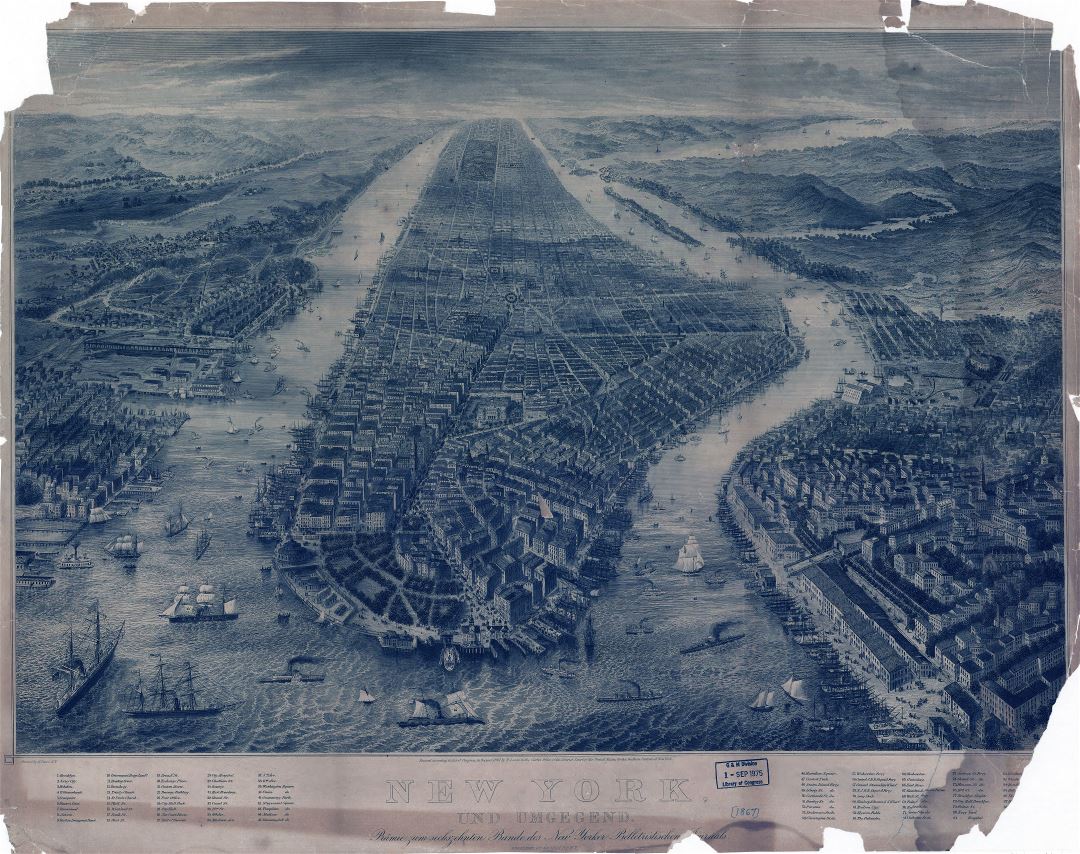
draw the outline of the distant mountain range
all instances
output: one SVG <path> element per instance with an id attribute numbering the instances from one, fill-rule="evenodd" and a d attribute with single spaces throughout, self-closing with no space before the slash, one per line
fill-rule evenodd
<path id="1" fill-rule="evenodd" d="M 873 236 L 807 237 L 789 245 L 807 267 L 816 264 L 851 270 L 858 276 L 868 275 L 882 287 L 901 287 L 911 299 L 935 300 L 944 287 L 960 306 L 1023 312 L 1060 306 L 1060 240 L 1059 137 L 1056 127 L 1039 127 L 929 136 L 910 131 L 846 140 L 836 145 L 764 152 L 753 156 L 668 159 L 653 162 L 617 160 L 604 170 L 605 176 L 739 224 L 741 230 L 786 241 L 821 228 L 851 232 L 879 222 L 913 221 L 910 227 L 875 230 Z"/>

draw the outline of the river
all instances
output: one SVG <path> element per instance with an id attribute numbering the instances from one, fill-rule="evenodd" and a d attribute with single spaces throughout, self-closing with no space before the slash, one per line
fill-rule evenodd
<path id="1" fill-rule="evenodd" d="M 251 401 L 190 404 L 191 419 L 160 457 L 172 476 L 161 493 L 135 513 L 84 532 L 82 543 L 95 562 L 93 570 L 62 573 L 51 591 L 18 591 L 18 733 L 19 752 L 270 751 L 794 749 L 814 746 L 795 721 L 798 710 L 781 706 L 769 716 L 752 713 L 746 706 L 761 687 L 777 688 L 789 675 L 812 678 L 814 665 L 740 581 L 738 553 L 719 525 L 708 520 L 716 508 L 715 490 L 739 448 L 815 400 L 831 395 L 843 367 L 869 370 L 870 362 L 854 334 L 829 324 L 840 308 L 819 288 L 777 273 L 757 259 L 747 257 L 737 269 L 753 286 L 774 295 L 793 284 L 801 285 L 784 303 L 807 342 L 811 356 L 760 395 L 725 415 L 728 437 L 719 435 L 717 415 L 700 431 L 701 441 L 670 450 L 648 473 L 660 509 L 634 506 L 635 527 L 623 550 L 622 574 L 606 586 L 594 609 L 598 648 L 592 663 L 565 661 L 566 678 L 550 675 L 558 660 L 517 659 L 499 665 L 467 660 L 449 675 L 430 654 L 395 659 L 382 654 L 374 642 L 352 629 L 318 624 L 292 594 L 276 595 L 277 579 L 260 573 L 273 549 L 246 536 L 248 502 L 265 465 L 287 456 L 288 426 L 304 417 L 303 387 L 312 388 L 344 346 L 334 331 L 345 331 L 382 252 L 398 237 L 398 220 L 410 210 L 449 132 L 416 149 L 379 178 L 348 207 L 326 253 L 313 257 L 327 286 L 311 307 L 253 346 L 258 363 L 240 367 Z M 61 719 L 54 714 L 50 666 L 63 651 L 69 613 L 77 621 L 95 599 L 113 620 L 126 620 L 125 638 L 109 671 L 86 699 Z M 149 676 L 153 652 L 170 661 L 192 660 L 205 682 L 205 697 L 240 703 L 217 718 L 138 723 L 120 713 L 137 671 Z M 158 616 L 178 584 L 223 583 L 239 601 L 241 617 L 233 622 L 172 626 Z M 414 696 L 464 690 L 487 726 L 399 729 Z M 631 240 L 686 262 L 695 272 L 715 276 L 721 256 L 737 267 L 719 234 L 713 259 L 670 240 L 639 224 Z M 327 681 L 300 685 L 263 685 L 256 678 L 285 669 L 285 659 L 298 654 L 318 659 Z M 136 573 L 127 573 L 101 550 L 112 536 L 134 530 L 148 543 Z M 611 203 L 584 178 L 579 182 L 555 167 L 559 176 L 592 215 L 626 235 L 626 222 L 610 221 Z M 682 656 L 678 649 L 704 637 L 716 620 L 738 621 L 744 640 L 737 646 Z M 699 539 L 708 568 L 702 575 L 686 576 L 674 570 L 676 551 L 691 533 Z M 622 690 L 625 678 L 664 695 L 658 702 L 597 705 L 595 696 Z M 179 500 L 194 522 L 188 531 L 167 541 L 161 534 L 164 517 Z M 208 513 L 213 542 L 200 562 L 190 560 L 192 542 Z M 655 631 L 628 635 L 625 627 L 646 617 Z M 263 371 L 274 345 L 281 347 L 276 372 Z M 356 701 L 362 686 L 378 698 L 370 707 Z M 639 559 L 654 569 L 647 578 L 632 571 Z M 278 375 L 286 377 L 287 392 L 271 395 Z M 275 620 L 282 609 L 294 615 L 286 627 Z M 713 572 L 725 580 L 722 586 L 705 584 Z M 229 417 L 240 432 L 227 433 Z"/>

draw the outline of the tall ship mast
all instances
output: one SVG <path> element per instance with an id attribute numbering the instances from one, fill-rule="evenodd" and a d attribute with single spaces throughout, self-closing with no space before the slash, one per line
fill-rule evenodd
<path id="1" fill-rule="evenodd" d="M 205 553 L 209 547 L 212 537 L 209 531 L 205 527 L 200 532 L 196 540 L 193 550 L 193 556 L 194 560 L 199 560 Z"/>
<path id="2" fill-rule="evenodd" d="M 690 535 L 687 540 L 686 544 L 680 548 L 676 564 L 676 568 L 682 572 L 688 574 L 693 574 L 701 571 L 705 565 L 698 543 L 695 536 Z"/>
<path id="3" fill-rule="evenodd" d="M 141 674 L 132 689 L 133 704 L 124 710 L 128 716 L 141 719 L 152 718 L 203 717 L 216 715 L 238 703 L 205 704 L 200 701 L 195 690 L 195 675 L 190 661 L 180 665 L 181 677 L 174 682 L 166 679 L 165 663 L 158 657 L 156 677 L 151 685 L 144 683 Z"/>
<path id="4" fill-rule="evenodd" d="M 137 533 L 118 535 L 114 540 L 105 547 L 105 551 L 111 555 L 120 559 L 127 560 L 137 560 L 142 553 L 143 549 Z"/>
<path id="5" fill-rule="evenodd" d="M 74 630 L 69 628 L 69 635 L 66 653 L 66 660 L 55 668 L 54 675 L 67 677 L 67 684 L 56 699 L 56 711 L 58 715 L 63 715 L 95 684 L 111 662 L 124 631 L 125 625 L 123 621 L 115 631 L 109 631 L 102 626 L 102 614 L 95 605 L 92 622 L 93 628 L 92 646 L 87 642 L 87 649 L 81 651 L 77 649 Z M 92 651 L 92 659 L 85 661 L 84 656 Z"/>
<path id="6" fill-rule="evenodd" d="M 190 524 L 190 520 L 184 515 L 182 502 L 179 502 L 175 512 L 169 514 L 164 523 L 164 531 L 167 537 L 172 537 L 182 532 L 188 528 Z"/>

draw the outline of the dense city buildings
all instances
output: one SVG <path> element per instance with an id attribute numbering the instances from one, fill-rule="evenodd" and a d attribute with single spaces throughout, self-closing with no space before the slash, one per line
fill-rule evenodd
<path id="1" fill-rule="evenodd" d="M 574 607 L 600 579 L 590 573 L 606 515 L 623 501 L 640 463 L 666 440 L 799 359 L 801 344 L 784 331 L 779 304 L 753 296 L 744 285 L 717 286 L 623 243 L 592 219 L 562 186 L 518 121 L 474 122 L 450 138 L 399 242 L 380 271 L 376 290 L 358 313 L 355 335 L 346 358 L 312 404 L 319 414 L 319 441 L 303 481 L 291 537 L 320 554 L 318 571 L 298 586 L 311 598 L 345 604 L 325 609 L 337 620 L 385 620 L 422 639 L 458 629 L 460 620 L 483 631 L 482 649 L 507 637 L 530 651 L 564 635 Z M 348 563 L 326 549 L 342 535 L 365 539 L 365 557 Z M 372 544 L 395 544 L 371 558 Z"/>
<path id="2" fill-rule="evenodd" d="M 157 149 L 162 119 L 94 119 L 99 149 L 79 161 L 45 145 L 71 121 L 26 122 L 39 146 L 23 156 L 17 192 L 16 485 L 21 645 L 64 645 L 51 603 L 72 612 L 100 600 L 160 616 L 172 641 L 234 684 L 254 730 L 217 739 L 217 748 L 458 749 L 453 737 L 399 726 L 396 711 L 426 692 L 467 691 L 487 721 L 469 749 L 906 749 L 1029 746 L 1065 678 L 1060 311 L 1044 287 L 979 308 L 979 287 L 942 257 L 942 286 L 882 250 L 917 233 L 952 247 L 951 229 L 990 214 L 1031 219 L 1038 262 L 1019 281 L 1051 266 L 1054 211 L 1040 189 L 1052 151 L 1041 128 L 1022 132 L 1035 151 L 995 172 L 1001 131 L 963 133 L 949 144 L 981 162 L 944 177 L 932 166 L 934 147 L 904 130 L 822 115 L 735 125 L 723 119 L 643 116 L 587 119 L 337 120 L 327 125 L 252 123 L 245 157 L 218 156 L 229 120 L 200 124 Z M 271 701 L 250 672 L 288 648 L 290 662 L 327 661 L 326 718 Z M 33 738 L 58 739 L 48 690 L 23 670 L 19 712 Z M 166 641 L 154 620 L 128 621 L 115 668 L 127 672 Z M 81 724 L 128 750 L 143 734 L 113 726 L 105 703 Z M 180 637 L 182 623 L 206 617 L 222 631 Z M 1015 294 L 1000 267 L 981 293 Z M 753 155 L 759 180 L 735 168 Z M 832 127 L 867 139 L 831 141 Z M 777 145 L 751 154 L 759 133 Z"/>
<path id="3" fill-rule="evenodd" d="M 918 681 L 936 680 L 953 724 L 938 720 L 939 735 L 948 742 L 994 746 L 1013 743 L 1043 721 L 1064 679 L 1063 525 L 1060 409 L 1045 373 L 1047 354 L 1041 342 L 1058 334 L 1054 317 L 1040 314 L 1022 322 L 991 316 L 951 322 L 913 312 L 900 299 L 852 291 L 843 302 L 875 358 L 875 375 L 842 380 L 835 401 L 820 403 L 743 450 L 725 496 L 738 523 L 781 579 L 800 595 L 808 610 L 852 647 L 885 689 L 896 692 Z M 858 382 L 868 394 L 855 396 L 849 390 Z"/>

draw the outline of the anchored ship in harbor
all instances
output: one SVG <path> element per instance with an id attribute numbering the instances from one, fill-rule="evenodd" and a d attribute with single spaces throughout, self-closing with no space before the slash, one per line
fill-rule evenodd
<path id="1" fill-rule="evenodd" d="M 172 623 L 181 623 L 207 621 L 224 621 L 236 619 L 239 615 L 236 598 L 227 598 L 224 586 L 204 582 L 196 591 L 186 585 L 179 586 L 173 603 L 160 614 Z"/>
<path id="2" fill-rule="evenodd" d="M 109 630 L 105 625 L 104 616 L 95 605 L 89 623 L 87 635 L 77 643 L 74 629 L 69 627 L 68 639 L 65 660 L 54 668 L 54 677 L 66 677 L 66 683 L 56 699 L 56 714 L 62 715 L 74 706 L 100 678 L 111 662 L 117 647 L 124 633 L 125 623 L 121 622 L 115 630 Z"/>
<path id="3" fill-rule="evenodd" d="M 239 703 L 204 703 L 198 698 L 195 686 L 196 678 L 192 664 L 186 661 L 179 665 L 180 677 L 176 679 L 166 677 L 166 665 L 159 657 L 156 667 L 156 677 L 152 684 L 144 684 L 141 673 L 132 689 L 133 704 L 123 710 L 130 717 L 142 719 L 165 718 L 202 717 L 215 716 Z"/>

